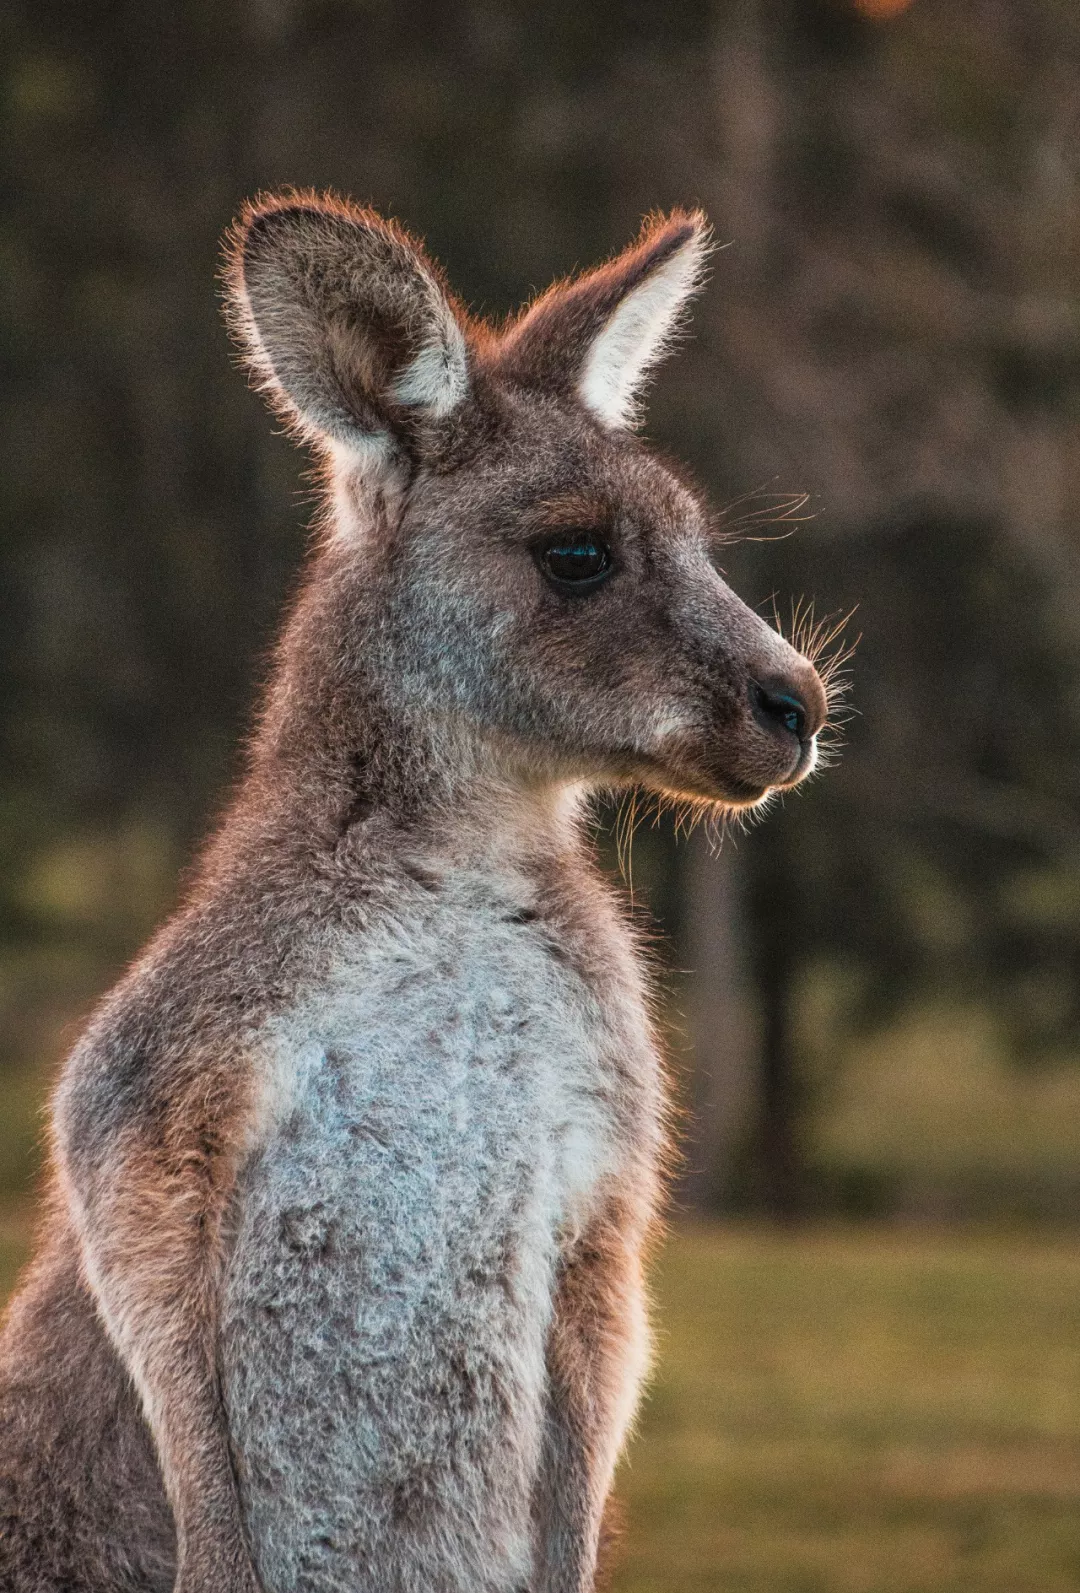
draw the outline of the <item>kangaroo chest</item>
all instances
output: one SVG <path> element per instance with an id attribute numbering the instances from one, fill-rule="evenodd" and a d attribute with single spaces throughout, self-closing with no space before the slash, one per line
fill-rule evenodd
<path id="1" fill-rule="evenodd" d="M 546 1341 L 560 1244 L 587 1223 L 609 1179 L 626 1169 L 649 1134 L 654 1064 L 646 1043 L 615 1032 L 602 1000 L 546 931 L 510 912 L 439 916 L 377 934 L 343 951 L 330 977 L 276 1024 L 268 1040 L 268 1126 L 242 1180 L 222 1331 L 225 1395 L 252 1540 L 268 1590 L 345 1585 L 380 1540 L 450 1509 L 457 1553 L 475 1532 L 478 1558 L 462 1586 L 513 1588 L 528 1572 L 529 1500 L 542 1434 Z M 492 1554 L 491 1543 L 505 1543 L 505 1564 Z"/>

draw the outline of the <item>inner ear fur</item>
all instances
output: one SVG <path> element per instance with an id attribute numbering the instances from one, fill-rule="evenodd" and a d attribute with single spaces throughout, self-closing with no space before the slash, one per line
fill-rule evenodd
<path id="1" fill-rule="evenodd" d="M 561 397 L 575 396 L 605 424 L 614 428 L 632 425 L 639 419 L 638 398 L 652 366 L 669 352 L 689 297 L 701 286 L 712 239 L 708 223 L 701 211 L 679 211 L 647 218 L 636 243 L 606 264 L 581 277 L 555 284 L 519 317 L 505 332 L 497 356 L 498 369 L 508 380 Z"/>
<path id="2" fill-rule="evenodd" d="M 256 383 L 286 422 L 306 440 L 329 439 L 362 453 L 392 444 L 394 434 L 412 425 L 417 418 L 446 416 L 464 399 L 469 384 L 463 321 L 434 264 L 402 228 L 370 211 L 330 195 L 291 192 L 259 199 L 247 205 L 228 237 L 225 278 L 229 319 Z"/>

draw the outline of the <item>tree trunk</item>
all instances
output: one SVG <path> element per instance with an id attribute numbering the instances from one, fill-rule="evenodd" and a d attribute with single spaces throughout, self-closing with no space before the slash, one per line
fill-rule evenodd
<path id="1" fill-rule="evenodd" d="M 764 1010 L 760 1075 L 760 1105 L 755 1137 L 755 1204 L 779 1222 L 792 1222 L 806 1212 L 807 1184 L 800 1130 L 801 1105 L 799 1081 L 790 1020 L 791 989 L 797 951 L 794 939 L 781 932 L 766 939 L 758 978 Z"/>
<path id="2" fill-rule="evenodd" d="M 691 1120 L 686 1138 L 686 1165 L 679 1192 L 687 1204 L 702 1211 L 731 1205 L 740 1162 L 753 1119 L 758 1042 L 757 1026 L 741 932 L 741 871 L 739 855 L 730 841 L 716 853 L 699 830 L 689 844 L 684 867 L 686 902 L 685 957 L 692 976 L 689 1018 L 693 1055 L 689 1107 Z"/>

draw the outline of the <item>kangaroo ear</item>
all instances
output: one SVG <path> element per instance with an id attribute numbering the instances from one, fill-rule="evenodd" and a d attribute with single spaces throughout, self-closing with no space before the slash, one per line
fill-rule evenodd
<path id="1" fill-rule="evenodd" d="M 279 414 L 307 441 L 330 439 L 363 457 L 387 460 L 395 453 L 395 434 L 408 429 L 416 419 L 445 417 L 464 399 L 468 388 L 467 354 L 462 324 L 436 268 L 402 229 L 369 211 L 329 196 L 287 194 L 250 203 L 228 237 L 226 275 L 229 320 L 241 343 L 255 379 Z"/>
<path id="2" fill-rule="evenodd" d="M 675 212 L 669 216 L 648 218 L 637 243 L 605 265 L 575 281 L 557 284 L 525 311 L 504 336 L 497 360 L 498 369 L 509 380 L 564 395 L 573 394 L 608 427 L 625 428 L 639 420 L 639 395 L 652 366 L 669 352 L 687 300 L 701 284 L 712 235 L 702 212 Z"/>

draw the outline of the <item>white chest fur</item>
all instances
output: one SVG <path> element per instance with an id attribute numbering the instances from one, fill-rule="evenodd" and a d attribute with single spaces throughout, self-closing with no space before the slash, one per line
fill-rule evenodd
<path id="1" fill-rule="evenodd" d="M 267 1589 L 351 1587 L 359 1561 L 376 1567 L 381 1544 L 410 1529 L 425 1533 L 433 1586 L 509 1589 L 522 1584 L 529 1567 L 529 1494 L 539 1455 L 545 1382 L 544 1352 L 559 1246 L 578 1229 L 647 1126 L 655 1085 L 642 1017 L 639 1046 L 628 1043 L 626 1002 L 618 1004 L 623 1033 L 614 1033 L 605 1005 L 540 926 L 503 904 L 438 900 L 339 949 L 333 971 L 268 1034 L 265 1134 L 244 1179 L 223 1326 L 225 1392 L 251 1535 Z M 437 1558 L 453 1542 L 455 1567 Z"/>

